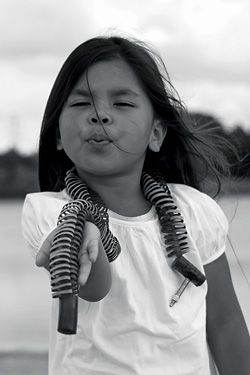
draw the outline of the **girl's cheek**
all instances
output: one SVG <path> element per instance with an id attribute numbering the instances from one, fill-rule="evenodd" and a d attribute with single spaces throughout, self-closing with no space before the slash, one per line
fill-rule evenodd
<path id="1" fill-rule="evenodd" d="M 88 122 L 88 117 L 86 113 L 79 111 L 71 111 L 69 110 L 64 114 L 63 119 L 64 126 L 72 126 L 73 123 L 74 125 L 75 126 L 80 128 L 85 127 L 86 129 Z"/>
<path id="2" fill-rule="evenodd" d="M 59 118 L 59 126 L 61 133 L 63 132 L 67 133 L 69 130 L 73 130 L 73 124 L 75 124 L 75 118 L 71 116 L 71 115 L 69 111 L 65 111 L 67 112 L 62 113 L 60 117 Z"/>

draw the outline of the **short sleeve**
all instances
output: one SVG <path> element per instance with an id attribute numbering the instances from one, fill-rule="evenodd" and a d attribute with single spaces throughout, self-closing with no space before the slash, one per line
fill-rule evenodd
<path id="1" fill-rule="evenodd" d="M 57 225 L 58 215 L 59 217 L 62 207 L 68 202 L 61 197 L 60 193 L 44 192 L 46 193 L 35 193 L 27 195 L 24 201 L 22 212 L 22 232 L 24 239 L 32 253 L 33 257 L 35 257 L 41 246 L 44 241 L 51 231 L 55 229 Z"/>
<path id="2" fill-rule="evenodd" d="M 196 245 L 203 265 L 205 265 L 213 261 L 225 252 L 227 236 L 229 227 L 228 221 L 223 211 L 216 201 L 209 196 L 195 189 L 185 185 L 176 185 L 173 189 L 174 196 L 176 197 L 178 206 L 180 207 L 184 217 L 187 229 Z"/>

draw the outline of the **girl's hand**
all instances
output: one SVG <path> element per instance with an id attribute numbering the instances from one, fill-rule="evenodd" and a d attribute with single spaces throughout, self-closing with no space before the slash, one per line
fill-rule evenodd
<path id="1" fill-rule="evenodd" d="M 79 254 L 79 283 L 82 287 L 87 281 L 92 267 L 92 263 L 96 261 L 99 251 L 100 246 L 102 246 L 99 229 L 93 223 L 86 221 L 83 236 L 83 242 L 80 249 Z M 50 251 L 53 241 L 55 235 L 58 230 L 58 226 L 50 233 L 44 242 L 36 257 L 36 265 L 40 267 L 44 267 L 49 271 L 49 259 Z"/>
<path id="2" fill-rule="evenodd" d="M 80 250 L 78 255 L 80 268 L 79 271 L 79 283 L 82 287 L 87 281 L 93 264 L 96 260 L 98 256 L 100 246 L 102 246 L 100 235 L 100 232 L 96 225 L 90 222 L 86 221 L 83 236 L 83 242 Z"/>

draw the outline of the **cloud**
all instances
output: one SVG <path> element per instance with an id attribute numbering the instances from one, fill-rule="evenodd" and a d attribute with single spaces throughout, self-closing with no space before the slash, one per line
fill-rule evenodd
<path id="1" fill-rule="evenodd" d="M 208 2 L 193 0 L 187 1 L 181 1 L 175 2 L 175 7 L 167 6 L 159 11 L 158 9 L 151 13 L 150 18 L 144 20 L 145 25 L 150 22 L 154 25 L 157 25 L 157 31 L 160 41 L 157 45 L 165 58 L 167 65 L 179 79 L 194 79 L 209 78 L 221 81 L 239 81 L 243 82 L 250 81 L 250 38 L 248 38 L 250 31 L 249 17 L 250 11 L 250 4 L 243 1 L 212 1 Z M 146 34 L 150 37 L 150 31 Z"/>
<path id="2" fill-rule="evenodd" d="M 28 56 L 38 54 L 44 54 L 59 55 L 67 53 L 78 41 L 86 39 L 92 31 L 91 20 L 91 7 L 89 7 L 89 2 L 77 0 L 70 3 L 65 0 L 58 1 L 54 0 L 26 0 L 26 2 L 13 0 L 2 0 L 1 9 L 1 15 L 0 32 L 4 37 L 1 42 L 0 53 L 6 57 L 17 57 Z"/>
<path id="3" fill-rule="evenodd" d="M 68 0 L 60 0 L 60 6 L 57 0 L 28 0 L 21 2 L 14 0 L 2 0 L 1 12 L 0 33 L 5 36 L 1 39 L 0 51 L 3 57 L 19 59 L 24 57 L 38 55 L 62 56 L 66 57 L 75 46 L 92 36 L 114 30 L 133 35 L 155 44 L 166 58 L 171 69 L 176 74 L 183 79 L 189 75 L 195 78 L 203 77 L 224 80 L 249 80 L 250 41 L 248 37 L 250 29 L 249 21 L 250 5 L 245 1 L 212 0 L 208 1 L 192 0 L 178 0 L 157 0 L 145 6 L 142 0 L 138 1 L 127 0 L 123 3 L 112 0 L 97 1 L 75 0 L 69 4 Z"/>

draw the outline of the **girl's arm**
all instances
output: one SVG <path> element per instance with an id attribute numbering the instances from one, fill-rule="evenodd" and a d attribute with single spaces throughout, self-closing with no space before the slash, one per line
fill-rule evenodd
<path id="1" fill-rule="evenodd" d="M 250 339 L 248 330 L 238 301 L 233 286 L 227 259 L 225 253 L 217 259 L 204 267 L 208 283 L 207 306 L 207 339 L 213 356 L 220 375 L 236 375 L 234 374 L 246 375 L 250 375 Z"/>
<path id="2" fill-rule="evenodd" d="M 106 254 L 101 242 L 99 229 L 93 224 L 89 222 L 85 222 L 84 238 L 79 255 L 79 262 L 80 266 L 79 273 L 79 282 L 80 288 L 79 297 L 88 301 L 93 302 L 99 301 L 105 297 L 109 291 L 111 286 L 111 272 L 109 262 Z M 49 256 L 54 236 L 57 230 L 57 228 L 51 232 L 45 240 L 38 253 L 36 259 L 36 265 L 45 267 L 49 272 Z"/>

